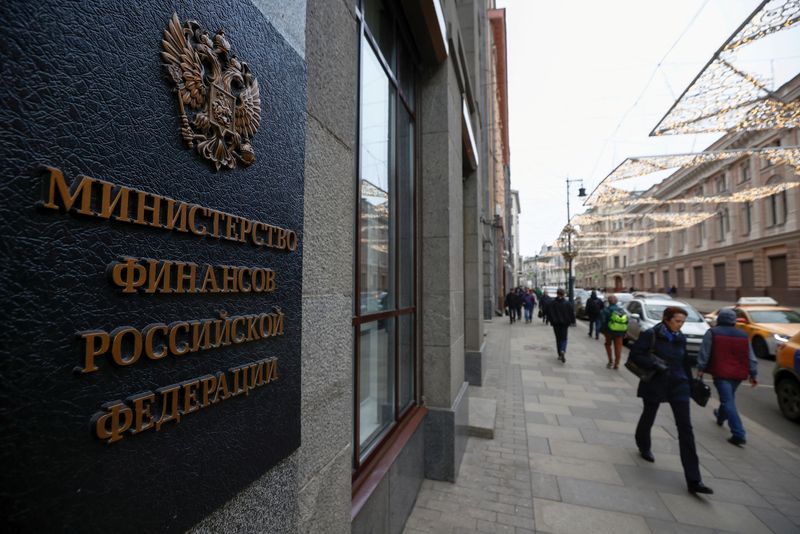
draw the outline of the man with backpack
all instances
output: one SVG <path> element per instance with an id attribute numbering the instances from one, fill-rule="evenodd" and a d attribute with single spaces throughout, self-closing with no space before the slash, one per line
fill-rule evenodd
<path id="1" fill-rule="evenodd" d="M 608 298 L 609 306 L 602 311 L 602 316 L 601 321 L 603 328 L 603 332 L 605 339 L 605 348 L 608 359 L 607 368 L 618 369 L 621 357 L 622 346 L 622 342 L 628 327 L 628 315 L 617 303 L 617 299 L 615 295 L 610 295 Z M 614 357 L 612 363 L 612 343 L 614 348 Z"/>
<path id="2" fill-rule="evenodd" d="M 595 340 L 599 338 L 601 326 L 600 319 L 604 305 L 603 301 L 598 297 L 596 291 L 593 289 L 590 296 L 585 303 L 585 310 L 589 323 L 589 337 L 591 337 L 594 331 Z"/>

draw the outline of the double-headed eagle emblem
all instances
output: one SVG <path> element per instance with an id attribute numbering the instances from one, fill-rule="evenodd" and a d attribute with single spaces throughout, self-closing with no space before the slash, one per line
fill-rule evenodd
<path id="1" fill-rule="evenodd" d="M 174 84 L 178 99 L 181 121 L 181 135 L 188 149 L 195 147 L 201 156 L 211 161 L 217 170 L 223 167 L 235 168 L 237 164 L 250 165 L 256 159 L 250 142 L 260 124 L 260 95 L 258 82 L 253 76 L 247 64 L 231 53 L 231 46 L 221 28 L 211 39 L 206 30 L 195 21 L 190 20 L 181 25 L 175 12 L 164 33 L 161 55 L 170 80 Z"/>

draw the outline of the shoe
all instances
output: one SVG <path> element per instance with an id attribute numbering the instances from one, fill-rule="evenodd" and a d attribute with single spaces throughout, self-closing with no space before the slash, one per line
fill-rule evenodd
<path id="1" fill-rule="evenodd" d="M 718 412 L 718 409 L 714 409 L 713 411 L 713 415 L 714 415 L 716 420 L 716 424 L 719 426 L 721 426 L 724 424 L 724 420 L 720 419 Z"/>
<path id="2" fill-rule="evenodd" d="M 564 362 L 565 362 L 565 354 L 563 351 L 559 351 L 558 356 L 559 361 Z"/>
<path id="3" fill-rule="evenodd" d="M 618 365 L 614 365 L 613 368 L 613 370 L 617 370 L 619 369 Z"/>
<path id="4" fill-rule="evenodd" d="M 610 362 L 606 364 L 606 367 L 609 369 L 613 368 L 612 367 L 612 363 Z"/>
<path id="5" fill-rule="evenodd" d="M 690 483 L 688 486 L 688 491 L 693 494 L 709 494 L 709 495 L 714 493 L 713 489 L 705 485 L 701 481 L 696 483 Z"/>
<path id="6" fill-rule="evenodd" d="M 741 446 L 745 444 L 746 444 L 746 439 L 737 436 L 733 436 L 727 440 L 730 443 L 737 446 Z"/>
<path id="7" fill-rule="evenodd" d="M 592 333 L 590 331 L 588 334 L 589 337 L 592 337 Z"/>
<path id="8" fill-rule="evenodd" d="M 645 460 L 652 463 L 655 461 L 655 458 L 651 451 L 641 451 L 640 449 L 640 456 Z"/>
<path id="9" fill-rule="evenodd" d="M 599 338 L 599 336 L 595 336 L 595 340 L 598 340 Z"/>

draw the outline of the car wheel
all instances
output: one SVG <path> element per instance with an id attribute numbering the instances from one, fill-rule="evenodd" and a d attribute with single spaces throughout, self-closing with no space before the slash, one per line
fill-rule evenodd
<path id="1" fill-rule="evenodd" d="M 769 351 L 766 343 L 764 339 L 760 337 L 754 337 L 752 341 L 752 347 L 754 352 L 757 357 L 761 359 L 765 359 L 769 358 Z"/>
<path id="2" fill-rule="evenodd" d="M 800 421 L 800 382 L 792 378 L 784 378 L 776 384 L 776 389 L 775 389 L 780 410 L 786 418 L 792 421 Z"/>

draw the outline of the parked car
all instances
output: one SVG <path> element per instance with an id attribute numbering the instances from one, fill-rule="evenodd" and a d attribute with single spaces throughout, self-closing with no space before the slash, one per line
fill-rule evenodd
<path id="1" fill-rule="evenodd" d="M 585 319 L 586 315 L 585 304 L 590 296 L 590 292 L 584 289 L 577 289 L 577 287 L 574 291 L 574 305 L 576 318 Z"/>
<path id="2" fill-rule="evenodd" d="M 773 373 L 776 397 L 780 409 L 784 416 L 790 420 L 800 423 L 800 331 L 784 343 L 779 343 L 777 348 L 776 363 Z"/>
<path id="3" fill-rule="evenodd" d="M 648 292 L 638 291 L 633 293 L 633 297 L 638 298 L 659 298 L 672 299 L 672 296 L 666 293 L 660 293 Z"/>
<path id="4" fill-rule="evenodd" d="M 703 337 L 709 326 L 697 310 L 687 303 L 671 299 L 638 297 L 633 299 L 626 304 L 625 308 L 629 316 L 629 324 L 626 337 L 629 342 L 637 340 L 642 331 L 652 327 L 661 321 L 664 310 L 668 307 L 679 307 L 687 311 L 687 318 L 681 330 L 687 340 L 687 352 L 693 355 L 698 354 Z"/>
<path id="5" fill-rule="evenodd" d="M 634 298 L 633 294 L 625 292 L 611 292 L 601 297 L 603 300 L 606 306 L 608 306 L 608 296 L 613 295 L 617 296 L 617 304 L 622 307 L 629 302 Z"/>
<path id="6" fill-rule="evenodd" d="M 748 335 L 754 352 L 758 358 L 768 358 L 776 356 L 778 344 L 787 342 L 792 336 L 800 331 L 800 314 L 791 308 L 779 306 L 775 300 L 768 297 L 747 297 L 737 300 L 737 305 L 730 307 L 737 315 L 737 327 L 743 329 Z M 712 326 L 716 324 L 716 318 L 720 310 L 716 310 L 705 317 Z"/>

